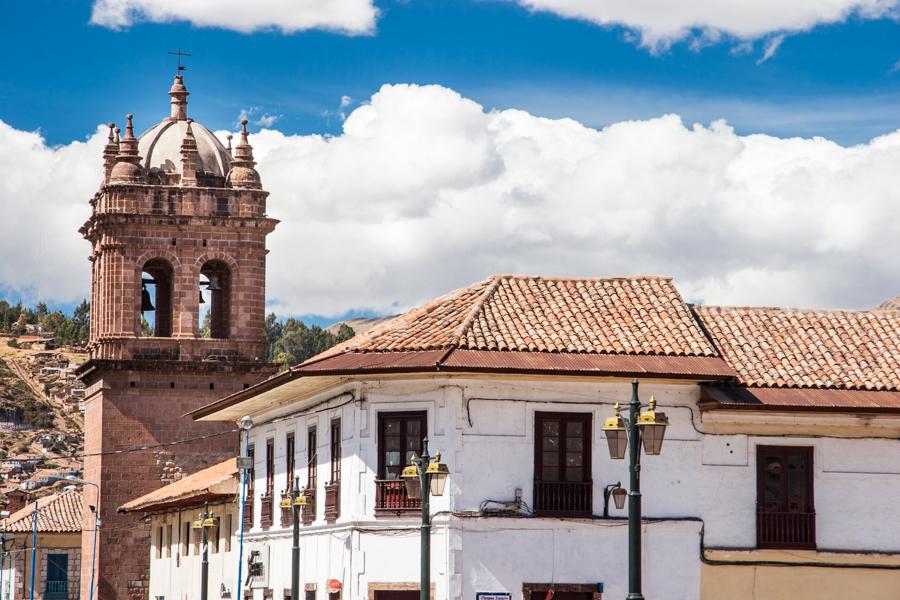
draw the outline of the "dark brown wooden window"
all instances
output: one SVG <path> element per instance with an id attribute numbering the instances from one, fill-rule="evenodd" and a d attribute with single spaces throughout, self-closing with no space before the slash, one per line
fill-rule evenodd
<path id="1" fill-rule="evenodd" d="M 535 459 L 534 508 L 537 512 L 562 516 L 589 516 L 592 512 L 591 445 L 591 413 L 550 413 L 538 412 L 535 416 Z"/>
<path id="2" fill-rule="evenodd" d="M 293 432 L 286 435 L 286 480 L 284 493 L 288 494 L 293 490 L 295 481 L 295 437 Z M 287 527 L 292 525 L 292 516 L 293 512 L 291 508 L 281 508 L 281 523 L 282 527 Z"/>
<path id="3" fill-rule="evenodd" d="M 274 454 L 274 439 L 269 439 L 266 442 L 266 485 L 264 493 L 261 499 L 261 513 L 260 526 L 264 529 L 271 527 L 273 520 L 274 482 L 275 475 Z"/>
<path id="4" fill-rule="evenodd" d="M 332 419 L 330 427 L 330 462 L 331 480 L 325 487 L 325 501 L 324 516 L 326 521 L 333 522 L 339 517 L 340 509 L 340 489 L 341 467 L 341 423 L 340 419 Z"/>
<path id="5" fill-rule="evenodd" d="M 318 442 L 316 425 L 308 428 L 307 437 L 307 481 L 306 492 L 308 499 L 307 505 L 302 508 L 301 517 L 301 521 L 305 524 L 309 524 L 315 521 L 316 511 L 317 469 L 318 459 L 317 454 Z"/>
<path id="6" fill-rule="evenodd" d="M 244 503 L 244 513 L 242 526 L 245 532 L 253 527 L 254 519 L 255 483 L 255 449 L 253 445 L 248 445 L 248 451 L 249 461 L 251 466 L 247 474 L 247 488 Z"/>
<path id="7" fill-rule="evenodd" d="M 813 493 L 813 449 L 808 447 L 757 446 L 757 543 L 760 548 L 815 548 L 815 515 Z"/>
<path id="8" fill-rule="evenodd" d="M 422 441 L 426 434 L 427 414 L 424 410 L 415 412 L 381 412 L 378 417 L 378 478 L 376 482 L 376 514 L 394 514 L 421 509 L 420 500 L 409 499 L 406 494 L 405 484 L 400 478 L 403 468 L 408 465 L 412 456 L 422 454 Z"/>

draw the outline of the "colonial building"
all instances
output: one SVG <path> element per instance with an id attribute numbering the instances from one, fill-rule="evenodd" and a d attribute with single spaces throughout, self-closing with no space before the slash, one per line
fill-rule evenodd
<path id="1" fill-rule="evenodd" d="M 473 599 L 481 592 L 544 600 L 550 588 L 567 600 L 625 597 L 627 577 L 627 512 L 611 506 L 605 519 L 604 489 L 629 479 L 625 462 L 611 459 L 600 427 L 631 395 L 631 378 L 638 377 L 641 400 L 653 397 L 670 422 L 660 455 L 642 458 L 644 594 L 655 599 L 896 598 L 900 593 L 900 527 L 894 506 L 900 483 L 900 310 L 853 311 L 691 306 L 685 303 L 669 279 L 656 277 L 585 279 L 497 276 L 449 294 L 270 379 L 193 411 L 198 420 L 234 422 L 252 416 L 251 445 L 255 459 L 245 555 L 262 564 L 243 584 L 253 599 L 282 598 L 290 588 L 291 520 L 278 506 L 297 476 L 310 501 L 301 516 L 301 584 L 308 600 L 338 589 L 345 600 L 413 600 L 419 581 L 419 503 L 407 495 L 399 474 L 426 437 L 451 469 L 446 494 L 432 500 L 432 595 L 437 600 Z"/>
<path id="2" fill-rule="evenodd" d="M 207 527 L 209 579 L 210 598 L 237 598 L 232 592 L 235 582 L 239 545 L 237 539 L 240 531 L 239 480 L 236 459 L 231 458 L 226 461 L 185 477 L 178 481 L 134 500 L 121 507 L 121 512 L 146 514 L 151 518 L 149 598 L 164 599 L 200 598 L 200 590 L 203 529 L 194 526 L 206 509 L 214 524 Z"/>
<path id="3" fill-rule="evenodd" d="M 34 571 L 34 598 L 42 600 L 67 600 L 79 597 L 79 579 L 81 575 L 81 525 L 82 495 L 79 490 L 70 490 L 43 497 L 37 501 L 37 545 L 34 544 L 35 508 L 34 502 L 0 522 L 6 541 L 6 551 L 0 554 L 0 569 L 2 576 L 0 587 L 0 600 L 23 600 L 31 597 L 32 567 Z"/>
<path id="4" fill-rule="evenodd" d="M 180 75 L 169 90 L 171 115 L 136 138 L 132 115 L 128 115 L 123 137 L 112 123 L 103 155 L 104 177 L 98 192 L 91 200 L 91 215 L 80 231 L 91 244 L 91 287 L 90 360 L 77 370 L 85 385 L 85 478 L 100 485 L 101 528 L 95 596 L 105 599 L 146 598 L 149 561 L 145 548 L 149 525 L 136 517 L 116 513 L 117 506 L 187 474 L 215 464 L 237 452 L 237 436 L 226 423 L 195 423 L 182 415 L 217 398 L 247 388 L 273 372 L 265 360 L 264 309 L 266 253 L 265 239 L 277 223 L 266 212 L 267 191 L 263 191 L 244 123 L 240 141 L 233 150 L 188 116 L 188 92 Z M 88 597 L 88 577 L 83 574 L 82 597 Z M 92 536 L 84 535 L 85 554 L 92 543 Z M 93 517 L 85 507 L 85 523 L 93 523 Z M 169 445 L 187 439 L 195 442 Z"/>

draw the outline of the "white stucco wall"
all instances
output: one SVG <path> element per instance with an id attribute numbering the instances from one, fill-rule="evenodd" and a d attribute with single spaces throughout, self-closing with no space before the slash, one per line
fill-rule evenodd
<path id="1" fill-rule="evenodd" d="M 201 566 L 200 544 L 195 544 L 193 536 L 195 530 L 191 529 L 190 545 L 186 556 L 183 551 L 182 538 L 184 524 L 196 520 L 202 508 L 195 508 L 152 517 L 151 543 L 149 599 L 183 600 L 187 598 L 199 598 Z M 209 569 L 209 599 L 217 599 L 222 597 L 220 593 L 222 583 L 233 599 L 238 556 L 237 534 L 239 525 L 238 507 L 236 503 L 210 505 L 210 514 L 214 517 L 219 517 L 220 529 L 218 551 L 213 553 L 214 545 L 210 544 L 208 557 Z M 163 527 L 163 545 L 161 555 L 158 551 L 158 527 Z M 227 532 L 225 515 L 232 515 L 233 530 Z M 231 536 L 231 550 L 226 552 L 227 544 L 226 539 Z M 170 539 L 167 534 L 167 525 L 172 525 L 172 535 Z"/>
<path id="2" fill-rule="evenodd" d="M 603 583 L 608 598 L 624 597 L 627 580 L 627 528 L 622 521 L 459 517 L 478 509 L 483 500 L 513 500 L 517 487 L 531 506 L 534 469 L 534 415 L 536 411 L 592 413 L 593 514 L 602 514 L 602 490 L 607 483 L 628 482 L 626 461 L 610 461 L 601 427 L 616 400 L 625 407 L 632 393 L 628 381 L 463 379 L 451 378 L 374 381 L 330 390 L 323 398 L 352 391 L 304 415 L 288 406 L 256 419 L 251 439 L 256 449 L 256 493 L 265 489 L 265 442 L 275 439 L 276 495 L 285 487 L 285 434 L 295 434 L 297 475 L 306 483 L 306 428 L 314 422 L 318 428 L 318 521 L 301 529 L 302 585 L 315 584 L 322 600 L 327 579 L 342 581 L 345 599 L 365 600 L 370 582 L 417 582 L 419 561 L 418 518 L 374 517 L 378 412 L 426 410 L 431 450 L 440 450 L 451 471 L 447 495 L 432 500 L 432 512 L 458 514 L 436 518 L 431 549 L 436 599 L 474 599 L 475 591 L 508 592 L 521 599 L 523 582 Z M 670 420 L 662 455 L 643 459 L 642 482 L 644 517 L 664 520 L 645 524 L 644 585 L 648 596 L 657 599 L 698 598 L 700 582 L 700 521 L 682 518 L 703 520 L 706 547 L 749 548 L 755 547 L 756 445 L 814 446 L 815 498 L 818 548 L 891 552 L 900 551 L 900 522 L 893 518 L 892 500 L 900 495 L 900 443 L 895 440 L 847 439 L 704 434 L 697 405 L 700 390 L 693 384 L 646 382 L 639 388 L 644 402 L 653 394 Z M 290 529 L 282 530 L 277 513 L 270 531 L 259 530 L 259 505 L 256 501 L 255 528 L 247 534 L 248 543 L 268 545 L 272 553 L 269 586 L 278 599 L 290 585 Z M 323 522 L 324 484 L 329 480 L 329 422 L 339 416 L 342 420 L 342 461 L 341 516 L 333 526 Z M 262 589 L 254 590 L 254 599 L 263 600 Z M 613 516 L 624 517 L 627 513 L 610 508 Z"/>

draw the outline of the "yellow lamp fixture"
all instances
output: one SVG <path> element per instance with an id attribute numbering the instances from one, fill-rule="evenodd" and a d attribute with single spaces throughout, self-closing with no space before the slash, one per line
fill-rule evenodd
<path id="1" fill-rule="evenodd" d="M 667 417 L 664 413 L 656 411 L 656 400 L 651 396 L 648 410 L 640 414 L 637 425 L 640 429 L 644 452 L 648 455 L 658 455 L 660 454 L 666 428 L 669 423 Z"/>
<path id="2" fill-rule="evenodd" d="M 438 497 L 443 495 L 449 473 L 449 469 L 446 464 L 441 462 L 441 453 L 437 452 L 434 458 L 426 469 L 426 473 L 429 477 L 430 483 L 430 494 Z"/>
<path id="3" fill-rule="evenodd" d="M 415 462 L 417 459 L 414 454 L 409 465 L 403 469 L 401 476 L 404 482 L 406 489 L 408 499 L 421 499 L 422 495 L 421 483 L 419 475 L 419 469 Z"/>
<path id="4" fill-rule="evenodd" d="M 291 508 L 292 504 L 291 496 L 290 492 L 283 492 L 279 503 L 279 507 L 283 509 L 287 509 Z"/>
<path id="5" fill-rule="evenodd" d="M 206 517 L 208 518 L 204 519 L 202 525 L 207 528 L 211 528 L 216 526 L 218 521 L 219 520 L 215 517 Z"/>
<path id="6" fill-rule="evenodd" d="M 627 433 L 625 427 L 624 421 L 620 414 L 620 408 L 617 402 L 614 407 L 614 415 L 606 419 L 602 427 L 608 443 L 610 457 L 613 459 L 624 459 L 627 446 Z"/>
<path id="7" fill-rule="evenodd" d="M 203 520 L 204 519 L 200 518 L 192 522 L 192 529 L 202 529 L 203 527 Z"/>
<path id="8" fill-rule="evenodd" d="M 309 506 L 309 498 L 305 487 L 296 497 L 293 501 L 293 505 L 301 507 Z"/>

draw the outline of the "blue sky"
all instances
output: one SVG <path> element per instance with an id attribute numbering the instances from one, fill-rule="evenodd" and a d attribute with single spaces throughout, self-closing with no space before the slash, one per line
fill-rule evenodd
<path id="1" fill-rule="evenodd" d="M 134 112 L 137 130 L 145 130 L 169 114 L 167 92 L 176 64 L 168 50 L 186 49 L 191 116 L 214 131 L 235 130 L 240 114 L 248 114 L 262 183 L 271 193 L 268 212 L 283 221 L 269 239 L 267 298 L 272 311 L 327 322 L 346 315 L 391 314 L 496 273 L 596 276 L 642 273 L 671 275 L 687 300 L 717 304 L 870 307 L 900 291 L 900 223 L 895 215 L 900 183 L 900 0 L 699 0 L 678 4 L 662 0 L 295 0 L 32 0 L 4 3 L 6 28 L 0 44 L 7 70 L 0 84 L 0 251 L 0 296 L 72 307 L 88 294 L 88 246 L 78 233 L 100 178 L 101 124 Z"/>
<path id="2" fill-rule="evenodd" d="M 750 51 L 736 52 L 739 42 L 731 39 L 698 50 L 683 42 L 656 54 L 632 42 L 628 30 L 529 11 L 509 1 L 382 0 L 375 33 L 352 36 L 323 31 L 243 33 L 179 23 L 137 23 L 121 32 L 90 24 L 91 3 L 71 0 L 32 0 L 6 3 L 6 22 L 11 23 L 1 43 L 9 74 L 0 83 L 0 114 L 7 123 L 24 130 L 40 129 L 50 144 L 66 143 L 92 133 L 94 123 L 120 118 L 124 107 L 138 115 L 138 123 L 154 123 L 166 108 L 158 102 L 160 86 L 173 72 L 173 60 L 165 51 L 181 46 L 194 54 L 188 61 L 191 89 L 207 97 L 196 117 L 214 128 L 230 126 L 242 109 L 259 106 L 260 112 L 280 116 L 278 127 L 287 133 L 338 132 L 342 123 L 337 113 L 343 95 L 363 102 L 384 83 L 437 83 L 451 88 L 489 108 L 519 108 L 547 117 L 571 117 L 595 127 L 627 119 L 642 119 L 674 111 L 690 122 L 725 118 L 742 133 L 763 132 L 783 136 L 825 136 L 845 144 L 857 143 L 900 126 L 900 73 L 891 70 L 900 58 L 900 26 L 890 19 L 865 20 L 858 18 L 787 36 L 774 57 L 758 65 L 765 41 L 758 40 Z"/>

